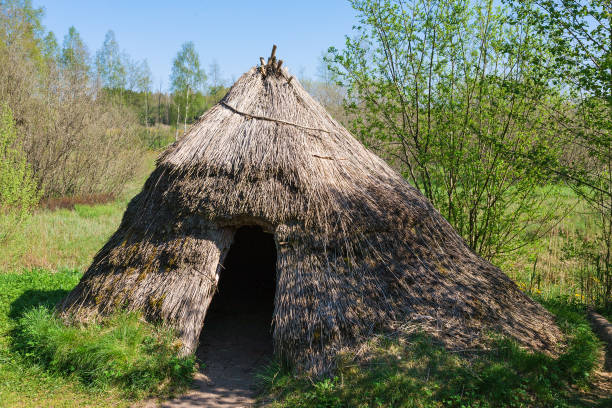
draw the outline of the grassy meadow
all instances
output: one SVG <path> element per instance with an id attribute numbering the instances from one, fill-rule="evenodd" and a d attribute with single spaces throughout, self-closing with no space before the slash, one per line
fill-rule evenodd
<path id="1" fill-rule="evenodd" d="M 592 211 L 570 188 L 560 187 L 556 190 L 561 204 L 556 218 L 552 220 L 550 227 L 538 238 L 513 252 L 495 259 L 495 263 L 503 269 L 523 290 L 548 299 L 558 297 L 568 297 L 580 303 L 588 303 L 588 295 L 585 290 L 589 279 L 595 279 L 585 270 L 585 266 L 578 258 L 567 255 L 572 244 L 582 240 L 593 241 L 597 229 L 595 225 L 596 218 Z"/>
<path id="2" fill-rule="evenodd" d="M 42 207 L 35 211 L 25 224 L 20 227 L 20 231 L 0 246 L 0 272 L 12 272 L 35 268 L 43 268 L 51 270 L 58 270 L 65 268 L 82 270 L 88 266 L 94 255 L 117 228 L 129 200 L 140 191 L 146 178 L 153 168 L 157 152 L 149 151 L 139 160 L 143 160 L 133 181 L 127 184 L 123 192 L 116 198 L 108 202 L 93 205 L 73 204 L 68 200 L 62 205 L 70 207 L 51 210 Z"/>
<path id="3" fill-rule="evenodd" d="M 120 196 L 109 202 L 90 205 L 76 204 L 71 208 L 63 208 L 52 210 L 41 208 L 36 211 L 19 232 L 0 246 L 0 407 L 40 407 L 44 406 L 65 407 L 117 407 L 128 406 L 134 402 L 134 396 L 113 385 L 93 388 L 75 374 L 51 370 L 48 365 L 32 359 L 23 344 L 19 344 L 17 333 L 20 321 L 26 313 L 41 307 L 51 308 L 77 284 L 83 272 L 97 251 L 117 228 L 128 202 L 139 190 L 153 167 L 157 152 L 148 152 L 143 158 L 138 175 L 132 183 L 128 184 Z"/>

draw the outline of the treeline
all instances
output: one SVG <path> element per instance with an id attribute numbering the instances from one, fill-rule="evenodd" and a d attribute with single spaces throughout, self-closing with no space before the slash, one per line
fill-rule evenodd
<path id="1" fill-rule="evenodd" d="M 89 65 L 88 58 L 83 58 L 82 64 L 90 66 L 91 76 L 96 80 L 103 97 L 114 102 L 128 107 L 136 113 L 140 124 L 144 126 L 171 125 L 177 128 L 183 124 L 183 132 L 187 124 L 191 123 L 224 96 L 227 90 L 221 75 L 218 63 L 214 62 L 209 66 L 210 84 L 208 82 L 208 75 L 201 65 L 200 59 L 193 42 L 185 42 L 174 58 L 170 81 L 170 93 L 161 91 L 163 84 L 159 82 L 159 88 L 155 90 L 151 72 L 146 60 L 134 61 L 126 52 L 121 50 L 113 30 L 107 32 L 102 47 L 96 52 L 94 62 Z M 72 27 L 69 32 L 79 35 Z M 82 53 L 86 57 L 86 51 Z"/>
<path id="2" fill-rule="evenodd" d="M 43 10 L 33 6 L 30 0 L 0 0 L 0 242 L 16 231 L 20 224 L 41 199 L 68 198 L 93 200 L 116 197 L 142 164 L 143 150 L 163 147 L 179 138 L 191 123 L 225 95 L 227 90 L 217 63 L 210 64 L 210 82 L 192 42 L 185 42 L 175 57 L 167 92 L 160 81 L 155 91 L 151 71 L 146 60 L 137 61 L 121 49 L 113 31 L 107 32 L 101 47 L 92 54 L 74 26 L 59 40 L 42 26 Z"/>
<path id="3" fill-rule="evenodd" d="M 163 147 L 178 138 L 192 122 L 226 93 L 218 64 L 211 64 L 212 85 L 207 83 L 207 77 L 193 43 L 185 43 L 174 60 L 168 92 L 162 90 L 162 83 L 155 91 L 151 72 L 146 60 L 137 61 L 121 49 L 113 31 L 107 33 L 100 48 L 92 55 L 75 27 L 71 27 L 60 42 L 53 33 L 45 30 L 42 24 L 43 10 L 32 6 L 30 0 L 2 0 L 0 4 L 0 100 L 3 116 L 2 137 L 13 151 L 22 152 L 26 163 L 25 177 L 29 173 L 37 186 L 37 194 L 44 198 L 89 195 L 113 195 L 119 192 L 138 164 L 142 149 Z M 0 193 L 2 208 L 9 207 L 8 193 Z"/>
<path id="4" fill-rule="evenodd" d="M 100 97 L 100 88 L 92 81 L 87 49 L 75 29 L 69 30 L 60 46 L 52 33 L 45 32 L 40 21 L 43 11 L 31 7 L 29 1 L 5 1 L 0 3 L 0 101 L 5 111 L 5 126 L 0 131 L 6 136 L 12 123 L 17 136 L 11 147 L 23 151 L 33 178 L 41 195 L 48 197 L 117 192 L 132 173 L 136 162 L 132 157 L 139 154 L 140 144 L 137 139 L 134 114 L 129 109 Z"/>

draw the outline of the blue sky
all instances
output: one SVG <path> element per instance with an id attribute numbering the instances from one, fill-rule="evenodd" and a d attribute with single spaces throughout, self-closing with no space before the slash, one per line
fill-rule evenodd
<path id="1" fill-rule="evenodd" d="M 56 34 L 60 45 L 71 24 L 75 26 L 87 44 L 92 55 L 101 45 L 108 30 L 113 30 L 122 49 L 139 61 L 146 58 L 155 78 L 155 89 L 163 80 L 163 89 L 167 88 L 172 61 L 183 42 L 191 40 L 195 43 L 202 63 L 206 69 L 214 59 L 219 63 L 225 81 L 237 79 L 240 75 L 258 62 L 260 56 L 268 57 L 273 43 L 278 45 L 277 57 L 284 60 L 292 73 L 315 77 L 321 53 L 331 46 L 341 47 L 344 42 L 344 36 L 350 34 L 356 21 L 355 14 L 347 0 L 276 1 L 218 0 L 161 1 L 153 0 L 96 1 L 34 0 L 32 5 L 45 8 L 44 26 Z"/>

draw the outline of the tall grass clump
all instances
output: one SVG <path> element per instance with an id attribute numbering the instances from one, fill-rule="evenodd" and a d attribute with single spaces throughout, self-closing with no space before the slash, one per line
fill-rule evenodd
<path id="1" fill-rule="evenodd" d="M 195 368 L 194 356 L 183 357 L 179 356 L 180 345 L 176 343 L 172 331 L 160 326 L 155 326 L 144 322 L 137 313 L 119 313 L 99 323 L 93 323 L 85 325 L 67 325 L 53 314 L 51 310 L 45 307 L 38 307 L 27 311 L 19 321 L 16 338 L 16 345 L 27 357 L 56 374 L 75 376 L 85 384 L 95 388 L 102 389 L 112 386 L 118 387 L 131 396 L 156 395 L 165 395 L 190 384 Z"/>

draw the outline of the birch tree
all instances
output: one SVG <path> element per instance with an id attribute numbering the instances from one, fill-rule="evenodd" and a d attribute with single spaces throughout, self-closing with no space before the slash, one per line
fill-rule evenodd
<path id="1" fill-rule="evenodd" d="M 95 63 L 98 75 L 102 83 L 102 86 L 110 90 L 119 90 L 119 92 L 126 88 L 127 82 L 127 73 L 124 59 L 113 31 L 109 30 L 101 47 L 96 54 Z"/>
<path id="2" fill-rule="evenodd" d="M 207 77 L 205 72 L 201 67 L 200 59 L 193 42 L 189 41 L 182 45 L 174 60 L 170 79 L 172 90 L 178 96 L 177 101 L 177 112 L 179 111 L 181 95 L 184 95 L 184 130 L 186 133 L 187 119 L 189 112 L 189 99 L 192 94 L 201 88 L 206 81 Z M 176 137 L 178 137 L 178 130 L 179 116 L 177 113 L 177 132 Z"/>

